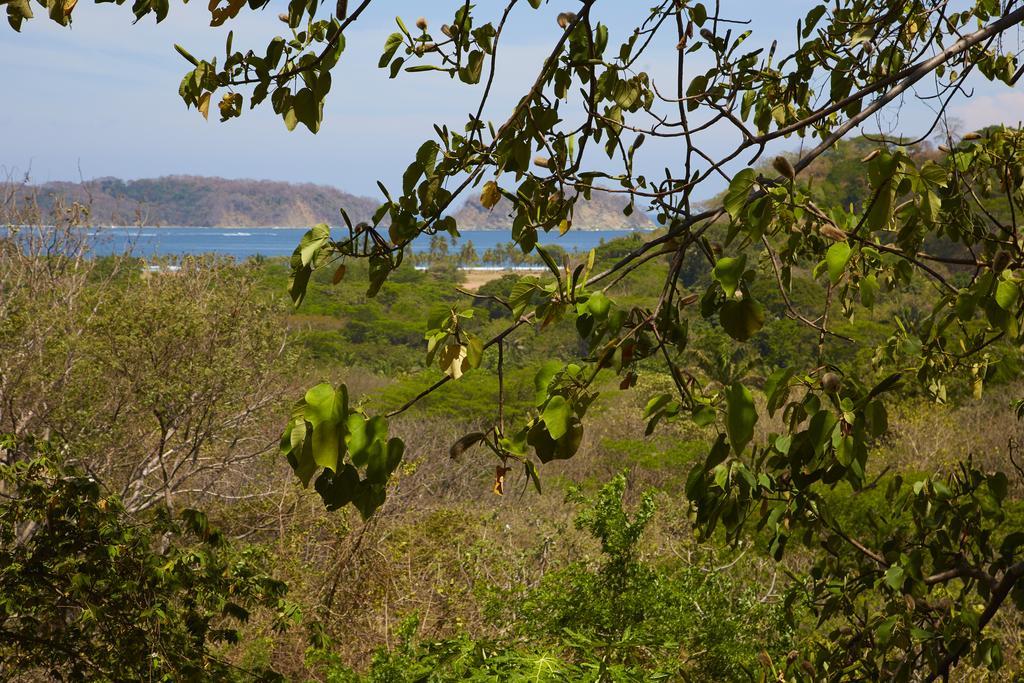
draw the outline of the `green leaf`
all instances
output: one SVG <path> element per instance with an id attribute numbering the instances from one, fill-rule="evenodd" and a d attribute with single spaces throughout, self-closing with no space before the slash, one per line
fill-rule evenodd
<path id="1" fill-rule="evenodd" d="M 764 391 L 767 401 L 767 408 L 771 417 L 775 413 L 788 396 L 789 392 L 789 382 L 792 378 L 795 371 L 791 368 L 784 368 L 776 371 L 766 380 L 764 387 Z"/>
<path id="2" fill-rule="evenodd" d="M 308 486 L 309 482 L 318 468 L 313 456 L 312 445 L 312 439 L 307 437 L 306 422 L 301 417 L 292 422 L 283 434 L 281 446 L 283 452 L 285 452 L 294 472 L 304 486 Z"/>
<path id="3" fill-rule="evenodd" d="M 185 48 L 178 44 L 174 44 L 174 49 L 184 58 L 188 61 L 194 66 L 198 67 L 200 62 L 185 49 Z"/>
<path id="4" fill-rule="evenodd" d="M 890 177 L 879 186 L 878 195 L 871 207 L 866 222 L 868 229 L 872 231 L 877 231 L 887 227 L 892 216 L 893 200 L 892 178 Z"/>
<path id="5" fill-rule="evenodd" d="M 550 254 L 542 247 L 538 244 L 535 248 L 538 254 L 559 283 L 561 283 L 561 273 L 558 265 Z"/>
<path id="6" fill-rule="evenodd" d="M 360 482 L 356 490 L 352 503 L 360 513 L 364 521 L 369 519 L 372 515 L 383 503 L 386 497 L 386 490 L 384 486 L 379 484 L 374 485 L 365 480 Z"/>
<path id="7" fill-rule="evenodd" d="M 827 9 L 827 5 L 817 5 L 808 12 L 804 21 L 802 36 L 804 39 L 808 38 L 819 20 L 825 13 Z"/>
<path id="8" fill-rule="evenodd" d="M 752 299 L 746 298 L 740 301 L 730 300 L 725 302 L 719 312 L 719 319 L 723 328 L 730 336 L 739 341 L 746 341 L 763 327 L 765 320 L 765 312 L 763 307 Z"/>
<path id="9" fill-rule="evenodd" d="M 894 373 L 889 375 L 881 381 L 873 388 L 869 392 L 865 400 L 869 400 L 874 397 L 893 389 L 899 384 L 902 379 L 902 373 Z"/>
<path id="10" fill-rule="evenodd" d="M 536 466 L 532 460 L 526 460 L 524 464 L 526 472 L 533 484 L 538 494 L 542 493 L 541 483 L 538 471 Z"/>
<path id="11" fill-rule="evenodd" d="M 352 413 L 347 420 L 347 430 L 346 445 L 350 458 L 355 466 L 360 467 L 366 465 L 375 450 L 382 450 L 387 436 L 387 419 L 381 416 L 377 416 L 367 419 L 358 413 Z"/>
<path id="12" fill-rule="evenodd" d="M 352 502 L 359 485 L 359 475 L 356 469 L 350 464 L 346 464 L 336 473 L 331 470 L 324 470 L 315 482 L 315 489 L 322 499 L 327 510 L 331 511 L 339 509 Z"/>
<path id="13" fill-rule="evenodd" d="M 545 463 L 558 459 L 569 459 L 576 453 L 582 440 L 583 434 L 583 424 L 574 414 L 570 419 L 567 432 L 558 440 L 553 439 L 549 433 L 543 420 L 536 420 L 530 428 L 527 434 L 527 443 L 534 447 L 541 462 Z"/>
<path id="14" fill-rule="evenodd" d="M 296 127 L 299 121 L 298 115 L 294 106 L 289 106 L 283 114 L 283 119 L 288 131 L 293 131 Z"/>
<path id="15" fill-rule="evenodd" d="M 693 20 L 698 26 L 702 26 L 705 22 L 707 18 L 707 11 L 703 3 L 697 3 L 690 8 L 690 15 Z"/>
<path id="16" fill-rule="evenodd" d="M 751 391 L 738 382 L 734 382 L 726 392 L 727 417 L 726 424 L 729 441 L 737 454 L 741 453 L 752 438 L 755 425 L 758 418 Z"/>
<path id="17" fill-rule="evenodd" d="M 313 459 L 317 466 L 337 472 L 341 446 L 346 432 L 345 423 L 347 408 L 347 391 L 343 384 L 338 392 L 328 384 L 324 383 L 316 386 L 307 391 L 305 397 L 305 418 L 313 427 L 311 443 Z"/>
<path id="18" fill-rule="evenodd" d="M 885 573 L 885 581 L 889 586 L 891 588 L 898 591 L 902 589 L 905 576 L 903 568 L 898 565 L 892 565 Z"/>
<path id="19" fill-rule="evenodd" d="M 321 223 L 314 226 L 308 231 L 303 236 L 296 251 L 299 254 L 302 266 L 314 264 L 316 255 L 319 251 L 330 238 L 330 227 L 326 224 Z"/>
<path id="20" fill-rule="evenodd" d="M 305 233 L 293 253 L 290 264 L 292 269 L 289 280 L 289 293 L 295 305 L 301 304 L 306 292 L 311 275 L 321 251 L 330 239 L 330 228 L 325 224 L 318 224 Z"/>
<path id="21" fill-rule="evenodd" d="M 369 282 L 367 290 L 367 296 L 372 297 L 376 296 L 385 281 L 392 270 L 392 263 L 388 257 L 380 254 L 373 254 L 369 260 Z"/>
<path id="22" fill-rule="evenodd" d="M 299 306 L 304 298 L 307 290 L 309 280 L 312 274 L 312 268 L 305 266 L 301 266 L 297 269 L 293 269 L 289 279 L 288 291 L 294 305 Z"/>
<path id="23" fill-rule="evenodd" d="M 710 406 L 701 406 L 693 411 L 692 416 L 693 422 L 699 427 L 705 427 L 713 423 L 717 416 L 716 411 Z"/>
<path id="24" fill-rule="evenodd" d="M 573 415 L 572 405 L 564 397 L 556 395 L 551 398 L 544 410 L 542 418 L 552 439 L 557 440 L 568 432 L 570 424 L 570 420 Z"/>
<path id="25" fill-rule="evenodd" d="M 1017 284 L 1006 280 L 1001 280 L 996 287 L 995 296 L 996 303 L 1004 310 L 1011 310 L 1018 299 L 1019 293 L 1019 288 Z"/>
<path id="26" fill-rule="evenodd" d="M 596 318 L 600 320 L 606 316 L 611 306 L 611 301 L 601 292 L 596 292 L 587 299 L 587 310 Z"/>
<path id="27" fill-rule="evenodd" d="M 387 67 L 396 52 L 403 42 L 403 34 L 396 32 L 389 35 L 385 43 L 384 50 L 378 62 L 378 67 L 383 68 Z"/>
<path id="28" fill-rule="evenodd" d="M 368 451 L 366 461 L 366 481 L 382 486 L 386 485 L 391 473 L 400 460 L 404 446 L 400 439 L 394 438 L 386 442 L 386 422 L 383 430 L 375 432 L 373 445 Z M 374 420 L 385 420 L 381 417 L 375 417 Z"/>
<path id="29" fill-rule="evenodd" d="M 548 360 L 539 369 L 534 378 L 535 400 L 535 405 L 541 406 L 547 398 L 549 385 L 556 374 L 563 368 L 563 364 L 559 361 L 553 360 Z"/>
<path id="30" fill-rule="evenodd" d="M 827 410 L 820 410 L 814 414 L 809 423 L 806 433 L 806 438 L 814 448 L 816 453 L 822 453 L 830 442 L 838 421 L 834 415 Z"/>
<path id="31" fill-rule="evenodd" d="M 539 285 L 536 278 L 531 276 L 527 276 L 519 280 L 512 288 L 509 297 L 509 302 L 513 309 L 513 316 L 517 318 L 521 317 L 530 304 L 533 297 L 540 289 Z"/>
<path id="32" fill-rule="evenodd" d="M 848 263 L 852 254 L 852 250 L 847 242 L 834 242 L 826 253 L 826 260 L 830 282 L 834 285 L 839 281 L 844 273 Z"/>
<path id="33" fill-rule="evenodd" d="M 671 394 L 661 394 L 654 397 L 649 400 L 642 415 L 643 419 L 647 419 L 660 412 L 662 408 L 669 404 L 672 398 Z"/>
<path id="34" fill-rule="evenodd" d="M 716 441 L 712 446 L 706 458 L 704 465 L 705 471 L 710 471 L 717 466 L 726 460 L 729 454 L 729 445 L 726 441 L 725 436 L 720 434 Z"/>
<path id="35" fill-rule="evenodd" d="M 468 55 L 466 65 L 459 69 L 459 77 L 464 83 L 471 84 L 475 84 L 480 81 L 484 59 L 484 53 L 480 50 L 473 50 Z"/>
<path id="36" fill-rule="evenodd" d="M 756 178 L 756 174 L 753 170 L 748 168 L 737 173 L 733 178 L 726 193 L 723 204 L 732 219 L 736 220 L 743 211 Z"/>
<path id="37" fill-rule="evenodd" d="M 337 422 L 347 417 L 347 388 L 343 384 L 337 391 L 329 383 L 321 383 L 308 390 L 304 396 L 305 404 L 305 418 L 314 428 L 324 422 Z"/>
<path id="38" fill-rule="evenodd" d="M 733 297 L 745 270 L 747 255 L 742 253 L 739 257 L 721 257 L 716 263 L 713 270 L 713 278 L 720 283 L 727 297 Z"/>
<path id="39" fill-rule="evenodd" d="M 860 280 L 859 285 L 861 304 L 868 308 L 873 308 L 879 288 L 876 276 L 873 274 L 869 274 Z"/>
<path id="40" fill-rule="evenodd" d="M 467 353 L 464 365 L 474 369 L 479 367 L 481 363 L 484 350 L 484 344 L 483 340 L 475 335 L 466 333 L 467 342 L 466 347 Z"/>

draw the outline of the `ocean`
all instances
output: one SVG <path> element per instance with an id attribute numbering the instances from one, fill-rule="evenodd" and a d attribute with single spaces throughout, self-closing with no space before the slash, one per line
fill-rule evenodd
<path id="1" fill-rule="evenodd" d="M 110 227 L 89 232 L 94 253 L 100 255 L 121 254 L 129 248 L 134 255 L 143 257 L 212 254 L 243 259 L 258 255 L 270 257 L 291 255 L 307 228 L 235 228 L 179 227 L 146 228 Z M 631 234 L 630 230 L 571 230 L 561 237 L 556 233 L 540 234 L 541 245 L 558 245 L 569 251 L 588 251 L 604 242 Z M 465 242 L 471 241 L 478 255 L 500 243 L 511 242 L 510 231 L 495 230 L 477 231 L 466 230 L 454 245 L 449 238 L 449 253 L 457 253 Z M 413 242 L 413 251 L 420 253 L 429 252 L 430 236 L 424 236 Z"/>

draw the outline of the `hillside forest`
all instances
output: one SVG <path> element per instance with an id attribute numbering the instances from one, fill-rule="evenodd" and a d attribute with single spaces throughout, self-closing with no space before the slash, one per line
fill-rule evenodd
<path id="1" fill-rule="evenodd" d="M 7 225 L 29 225 L 0 250 L 2 423 L 5 436 L 0 509 L 0 659 L 6 679 L 270 679 L 338 681 L 491 680 L 771 680 L 789 662 L 814 670 L 805 654 L 841 618 L 815 619 L 798 576 L 828 549 L 796 536 L 781 563 L 772 558 L 771 535 L 762 529 L 733 542 L 721 532 L 700 539 L 683 496 L 688 474 L 713 444 L 714 429 L 676 420 L 651 431 L 643 414 L 649 396 L 673 384 L 666 371 L 647 372 L 635 383 L 603 378 L 596 418 L 573 459 L 547 463 L 536 481 L 458 446 L 461 436 L 487 428 L 502 381 L 504 421 L 519 422 L 535 412 L 539 380 L 579 350 L 577 334 L 568 318 L 504 347 L 504 374 L 496 377 L 493 352 L 460 379 L 459 391 L 437 391 L 390 422 L 408 450 L 379 509 L 366 521 L 355 508 L 326 509 L 316 491 L 295 481 L 277 440 L 292 397 L 317 381 L 344 382 L 362 409 L 381 415 L 404 405 L 443 374 L 425 360 L 422 306 L 459 307 L 487 334 L 509 321 L 508 303 L 520 275 L 505 275 L 469 292 L 454 257 L 433 253 L 426 270 L 403 267 L 369 299 L 358 261 L 339 283 L 329 271 L 314 277 L 306 303 L 296 310 L 286 295 L 289 266 L 283 259 L 215 260 L 200 257 L 146 266 L 131 255 L 93 259 L 77 225 L 88 221 L 88 206 L 61 204 L 51 214 L 15 201 L 5 206 Z M 823 495 L 846 525 L 865 538 L 886 538 L 886 489 L 958 474 L 959 436 L 969 430 L 974 467 L 1015 467 L 998 513 L 1012 528 L 1024 523 L 1019 423 L 1008 400 L 1022 387 L 1019 349 L 1004 341 L 991 346 L 979 375 L 949 386 L 942 402 L 908 386 L 893 393 L 885 436 L 875 443 L 868 487 L 837 486 Z M 760 263 L 753 290 L 766 309 L 766 321 L 747 346 L 737 347 L 716 319 L 690 318 L 690 348 L 701 382 L 723 388 L 741 379 L 764 405 L 774 372 L 817 354 L 818 336 L 787 317 L 787 304 L 769 287 L 770 269 L 753 246 L 747 258 Z M 910 321 L 924 314 L 918 293 L 907 291 L 880 296 L 875 307 L 844 320 L 836 331 L 875 341 L 860 347 L 836 341 L 833 350 L 862 378 L 877 374 L 873 357 L 887 342 L 893 317 Z M 1021 614 L 1010 611 L 989 627 L 992 655 L 960 664 L 960 680 L 1000 679 L 1022 669 Z M 808 173 L 808 192 L 862 203 L 865 191 L 855 171 L 868 142 L 855 140 L 822 158 Z M 615 284 L 618 301 L 642 301 L 657 294 L 660 281 L 637 272 Z M 826 285 L 810 271 L 793 272 L 792 305 L 811 305 Z M 652 237 L 636 235 L 602 245 L 593 256 L 597 269 Z M 680 276 L 694 292 L 709 284 L 696 263 Z M 942 153 L 924 144 L 909 153 L 935 158 Z"/>

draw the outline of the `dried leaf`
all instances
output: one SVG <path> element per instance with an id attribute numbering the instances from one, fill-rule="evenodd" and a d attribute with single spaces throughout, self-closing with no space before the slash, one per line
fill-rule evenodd
<path id="1" fill-rule="evenodd" d="M 209 108 L 211 96 L 211 92 L 204 92 L 200 97 L 198 103 L 198 107 L 199 112 L 203 115 L 204 119 L 208 119 Z"/>
<path id="2" fill-rule="evenodd" d="M 501 200 L 501 194 L 496 182 L 492 180 L 485 183 L 483 187 L 480 199 L 481 203 L 486 209 L 490 210 Z"/>
<path id="3" fill-rule="evenodd" d="M 504 495 L 504 476 L 511 470 L 509 468 L 498 465 L 495 470 L 495 481 L 492 490 L 496 495 Z"/>

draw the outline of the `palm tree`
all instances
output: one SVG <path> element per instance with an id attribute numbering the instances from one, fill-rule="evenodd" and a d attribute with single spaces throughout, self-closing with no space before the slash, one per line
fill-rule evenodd
<path id="1" fill-rule="evenodd" d="M 479 261 L 479 257 L 471 239 L 459 250 L 458 259 L 459 265 L 463 266 L 477 263 Z"/>

